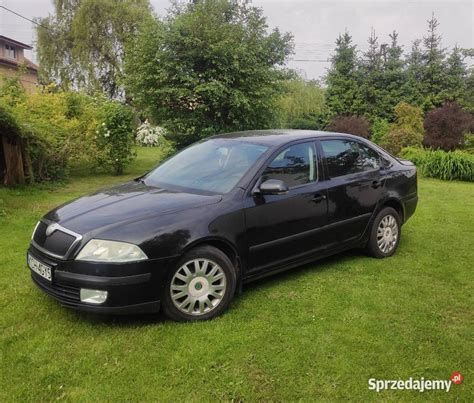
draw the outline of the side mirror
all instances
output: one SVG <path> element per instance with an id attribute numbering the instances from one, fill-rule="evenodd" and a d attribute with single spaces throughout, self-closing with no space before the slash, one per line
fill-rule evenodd
<path id="1" fill-rule="evenodd" d="M 284 182 L 280 180 L 274 179 L 268 179 L 259 185 L 257 189 L 253 192 L 256 194 L 265 195 L 279 195 L 286 194 L 289 190 L 288 185 Z"/>

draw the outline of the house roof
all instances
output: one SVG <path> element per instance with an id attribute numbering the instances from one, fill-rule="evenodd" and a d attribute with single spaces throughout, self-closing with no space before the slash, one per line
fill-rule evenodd
<path id="1" fill-rule="evenodd" d="M 40 67 L 25 57 L 22 62 L 23 63 L 19 63 L 17 60 L 8 58 L 0 57 L 0 64 L 7 65 L 13 67 L 18 68 L 25 64 L 28 69 L 37 72 L 39 68 Z"/>
<path id="2" fill-rule="evenodd" d="M 3 42 L 20 47 L 24 49 L 31 50 L 32 48 L 31 46 L 18 41 L 11 38 L 6 37 L 2 35 L 0 35 L 0 42 Z"/>

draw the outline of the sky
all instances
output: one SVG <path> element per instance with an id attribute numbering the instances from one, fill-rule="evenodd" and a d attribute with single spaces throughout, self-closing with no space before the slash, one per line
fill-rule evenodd
<path id="1" fill-rule="evenodd" d="M 474 0 L 449 0 L 439 1 L 417 0 L 335 0 L 331 1 L 313 0 L 253 0 L 251 4 L 262 8 L 270 29 L 277 27 L 282 31 L 294 33 L 295 52 L 287 66 L 298 70 L 301 75 L 308 79 L 317 79 L 322 77 L 329 66 L 328 60 L 334 48 L 334 42 L 338 35 L 347 29 L 352 36 L 354 42 L 361 51 L 366 50 L 368 37 L 373 27 L 381 44 L 389 41 L 388 34 L 395 30 L 399 31 L 399 41 L 403 46 L 405 51 L 409 51 L 412 41 L 423 36 L 426 32 L 428 20 L 433 12 L 440 23 L 440 32 L 442 36 L 442 45 L 448 49 L 456 45 L 465 48 L 474 48 Z M 0 8 L 0 34 L 20 41 L 35 46 L 35 38 L 33 24 Z M 0 4 L 30 18 L 46 16 L 53 11 L 52 0 L 0 0 Z M 157 15 L 164 15 L 169 5 L 169 0 L 150 0 Z M 35 60 L 34 50 L 26 56 Z"/>

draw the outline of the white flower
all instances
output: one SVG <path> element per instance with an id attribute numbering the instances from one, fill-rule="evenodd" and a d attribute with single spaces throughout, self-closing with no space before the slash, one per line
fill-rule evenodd
<path id="1" fill-rule="evenodd" d="M 106 138 L 110 136 L 110 131 L 106 131 L 105 133 L 104 131 L 104 137 L 106 137 Z"/>
<path id="2" fill-rule="evenodd" d="M 166 131 L 163 127 L 153 126 L 146 120 L 142 125 L 140 125 L 137 131 L 136 139 L 138 144 L 146 146 L 157 146 L 163 142 Z"/>

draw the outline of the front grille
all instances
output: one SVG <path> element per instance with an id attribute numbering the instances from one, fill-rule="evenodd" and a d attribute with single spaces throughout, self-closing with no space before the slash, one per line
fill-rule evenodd
<path id="1" fill-rule="evenodd" d="M 38 287 L 48 294 L 59 300 L 61 302 L 65 304 L 74 304 L 80 301 L 80 289 L 76 287 L 61 285 L 54 283 L 49 282 L 40 276 L 33 272 L 32 271 L 31 275 L 34 282 Z"/>
<path id="2" fill-rule="evenodd" d="M 51 235 L 47 236 L 46 233 L 48 226 L 45 222 L 40 221 L 33 236 L 33 240 L 36 245 L 45 250 L 45 251 L 57 256 L 64 257 L 68 252 L 71 247 L 77 239 L 77 237 L 71 234 L 65 232 L 59 228 L 54 231 Z"/>

